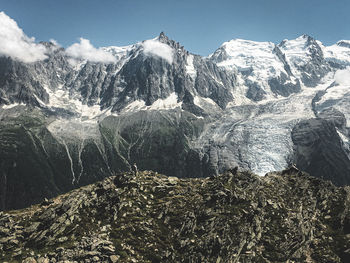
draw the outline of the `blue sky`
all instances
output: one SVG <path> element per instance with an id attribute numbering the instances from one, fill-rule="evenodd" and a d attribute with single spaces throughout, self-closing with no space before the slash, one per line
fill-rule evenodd
<path id="1" fill-rule="evenodd" d="M 238 38 L 260 41 L 271 41 L 277 43 L 286 38 L 291 39 L 305 33 L 310 35 L 328 45 L 332 44 L 341 39 L 350 39 L 350 0 L 344 0 L 223 0 L 200 1 L 186 0 L 62 0 L 0 0 L 0 10 L 15 20 L 28 36 L 33 36 L 39 41 L 53 38 L 65 47 L 78 41 L 79 36 L 90 40 L 92 44 L 98 47 L 112 45 L 127 45 L 143 40 L 153 38 L 163 31 L 170 37 L 181 43 L 188 51 L 202 55 L 207 55 L 215 51 L 222 43 L 231 39 Z"/>

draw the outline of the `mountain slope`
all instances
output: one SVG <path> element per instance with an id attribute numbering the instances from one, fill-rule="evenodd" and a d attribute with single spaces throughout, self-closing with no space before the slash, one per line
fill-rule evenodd
<path id="1" fill-rule="evenodd" d="M 274 172 L 262 177 L 246 172 L 228 172 L 219 176 L 202 179 L 180 179 L 151 172 L 141 172 L 136 176 L 129 174 L 122 174 L 82 188 L 29 208 L 0 214 L 0 254 L 4 260 L 22 259 L 33 260 L 74 260 L 79 261 L 130 262 L 183 262 L 189 260 L 195 262 L 283 262 L 287 261 L 304 262 L 348 262 L 350 255 L 350 212 L 350 196 L 349 187 L 340 188 L 291 168 L 282 172 Z"/>

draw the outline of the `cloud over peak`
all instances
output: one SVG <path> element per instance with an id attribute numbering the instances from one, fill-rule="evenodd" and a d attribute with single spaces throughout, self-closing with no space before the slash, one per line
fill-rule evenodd
<path id="1" fill-rule="evenodd" d="M 160 57 L 164 59 L 170 64 L 174 63 L 173 62 L 173 50 L 169 45 L 162 43 L 157 40 L 147 40 L 143 42 L 143 50 L 146 55 L 154 55 Z"/>
<path id="2" fill-rule="evenodd" d="M 25 63 L 30 63 L 46 59 L 48 53 L 59 47 L 58 43 L 54 40 L 49 40 L 55 47 L 48 47 L 44 45 L 35 43 L 35 37 L 28 37 L 18 25 L 15 21 L 3 12 L 0 12 L 0 56 L 7 56 Z M 116 62 L 116 58 L 111 54 L 99 48 L 95 48 L 88 39 L 80 38 L 80 43 L 75 43 L 66 49 L 66 54 L 74 60 L 88 60 L 92 62 L 112 63 Z"/>
<path id="3" fill-rule="evenodd" d="M 96 48 L 92 45 L 88 39 L 80 38 L 80 42 L 79 43 L 75 43 L 67 48 L 66 50 L 66 54 L 71 57 L 71 58 L 81 60 L 79 59 L 86 60 L 93 62 L 112 63 L 116 62 L 116 59 L 112 54 L 105 51 L 100 48 Z"/>
<path id="4" fill-rule="evenodd" d="M 9 56 L 13 58 L 26 63 L 30 63 L 47 58 L 46 54 L 47 50 L 46 50 L 45 46 L 35 43 L 35 38 L 30 38 L 24 34 L 23 29 L 19 28 L 15 20 L 12 19 L 3 12 L 0 12 L 0 55 Z"/>
<path id="5" fill-rule="evenodd" d="M 336 72 L 334 77 L 336 82 L 340 85 L 345 86 L 350 86 L 350 67 L 345 68 L 347 69 L 339 70 Z"/>

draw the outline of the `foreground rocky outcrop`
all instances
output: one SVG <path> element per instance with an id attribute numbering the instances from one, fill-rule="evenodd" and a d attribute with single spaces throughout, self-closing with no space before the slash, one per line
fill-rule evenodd
<path id="1" fill-rule="evenodd" d="M 131 174 L 122 174 L 108 178 L 95 184 L 86 186 L 29 208 L 0 213 L 0 258 L 6 262 L 57 262 L 61 261 L 92 262 L 350 262 L 350 187 L 337 188 L 329 182 L 312 177 L 293 168 L 286 171 L 270 173 L 263 178 L 247 172 L 230 171 L 218 176 L 201 179 L 180 179 L 173 177 L 167 177 L 150 171 L 140 172 L 137 177 Z"/>

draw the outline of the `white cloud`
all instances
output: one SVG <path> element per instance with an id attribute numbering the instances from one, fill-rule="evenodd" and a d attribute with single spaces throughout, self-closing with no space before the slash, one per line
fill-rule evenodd
<path id="1" fill-rule="evenodd" d="M 47 49 L 51 51 L 52 52 L 57 50 L 61 48 L 62 48 L 61 44 L 57 43 L 59 42 L 57 41 L 56 40 L 51 38 L 50 40 L 49 38 L 49 43 L 52 45 L 47 46 Z"/>
<path id="2" fill-rule="evenodd" d="M 336 82 L 340 85 L 346 86 L 350 86 L 350 69 L 349 67 L 343 70 L 339 70 L 336 72 L 334 77 Z"/>
<path id="3" fill-rule="evenodd" d="M 61 46 L 56 40 L 51 38 L 49 41 L 50 42 L 56 46 L 59 47 Z"/>
<path id="4" fill-rule="evenodd" d="M 47 58 L 45 54 L 46 50 L 45 46 L 35 43 L 35 38 L 30 38 L 24 34 L 23 29 L 19 28 L 15 20 L 12 19 L 3 12 L 0 12 L 0 55 L 9 56 L 15 59 L 19 60 L 23 62 L 29 63 L 33 62 Z"/>
<path id="5" fill-rule="evenodd" d="M 169 65 L 173 63 L 173 49 L 169 46 L 166 44 L 162 43 L 157 40 L 147 40 L 143 42 L 144 53 L 147 55 L 154 55 L 162 58 L 168 61 Z"/>
<path id="6" fill-rule="evenodd" d="M 75 43 L 67 48 L 66 50 L 66 54 L 72 58 L 76 59 L 80 60 L 78 59 L 88 60 L 92 62 L 96 62 L 111 63 L 116 62 L 116 58 L 110 53 L 106 52 L 100 48 L 98 49 L 93 46 L 88 39 L 80 38 L 80 43 Z"/>

